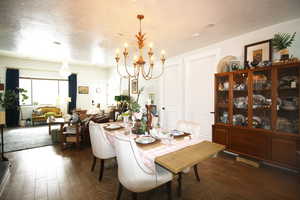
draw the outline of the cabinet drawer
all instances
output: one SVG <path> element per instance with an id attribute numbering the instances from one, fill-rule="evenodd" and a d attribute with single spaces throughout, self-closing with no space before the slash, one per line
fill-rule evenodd
<path id="1" fill-rule="evenodd" d="M 297 145 L 296 141 L 283 139 L 279 138 L 273 138 L 272 141 L 272 160 L 274 161 L 283 163 L 288 165 L 295 166 L 297 165 L 297 154 L 296 156 Z"/>
<path id="2" fill-rule="evenodd" d="M 230 149 L 236 152 L 245 153 L 245 154 L 254 156 L 258 158 L 267 159 L 268 157 L 268 144 L 269 138 L 267 135 L 263 134 L 257 133 L 254 131 L 247 129 L 232 128 L 230 132 L 229 141 L 229 145 Z"/>
<path id="3" fill-rule="evenodd" d="M 228 128 L 226 127 L 218 126 L 214 126 L 213 129 L 213 142 L 224 145 L 227 147 L 228 145 Z"/>

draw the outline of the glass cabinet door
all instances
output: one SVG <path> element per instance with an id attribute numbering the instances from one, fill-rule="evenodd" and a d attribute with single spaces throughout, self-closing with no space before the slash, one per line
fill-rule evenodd
<path id="1" fill-rule="evenodd" d="M 229 122 L 229 75 L 220 76 L 222 75 L 218 76 L 216 76 L 216 91 L 215 114 L 216 115 L 215 117 L 216 123 L 221 123 L 228 124 Z"/>
<path id="2" fill-rule="evenodd" d="M 233 125 L 242 126 L 248 126 L 248 87 L 247 89 L 248 83 L 248 73 L 234 73 L 233 76 L 233 117 L 232 121 Z"/>
<path id="3" fill-rule="evenodd" d="M 276 127 L 277 131 L 288 133 L 297 134 L 299 133 L 299 67 L 287 67 L 283 68 L 278 68 L 277 73 L 278 84 L 277 85 L 277 116 Z"/>
<path id="4" fill-rule="evenodd" d="M 252 116 L 252 127 L 255 128 L 260 128 L 264 129 L 271 130 L 272 112 L 272 76 L 271 69 L 269 69 L 265 70 L 253 71 L 252 80 L 253 89 L 252 106 L 253 111 Z"/>

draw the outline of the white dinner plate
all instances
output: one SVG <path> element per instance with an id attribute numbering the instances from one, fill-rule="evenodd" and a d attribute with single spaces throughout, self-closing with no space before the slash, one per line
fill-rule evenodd
<path id="1" fill-rule="evenodd" d="M 173 136 L 179 136 L 184 134 L 184 132 L 177 130 L 172 130 L 171 133 Z"/>
<path id="2" fill-rule="evenodd" d="M 139 137 L 135 139 L 136 143 L 143 144 L 150 144 L 156 141 L 156 139 L 152 137 L 148 136 L 143 136 Z"/>
<path id="3" fill-rule="evenodd" d="M 116 124 L 111 124 L 109 125 L 105 128 L 112 129 L 116 129 L 121 128 L 121 126 Z"/>

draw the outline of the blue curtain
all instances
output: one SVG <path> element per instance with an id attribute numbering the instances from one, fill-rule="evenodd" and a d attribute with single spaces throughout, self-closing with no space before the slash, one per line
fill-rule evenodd
<path id="1" fill-rule="evenodd" d="M 5 89 L 8 90 L 10 90 L 18 92 L 17 88 L 19 88 L 19 70 L 17 69 L 7 69 L 6 72 L 6 85 Z M 7 127 L 13 127 L 18 126 L 19 122 L 19 120 L 20 112 L 18 108 L 19 106 L 19 101 L 17 101 L 16 104 L 15 108 L 11 109 L 6 109 L 6 123 Z"/>
<path id="2" fill-rule="evenodd" d="M 72 110 L 76 109 L 77 92 L 77 76 L 76 74 L 72 74 L 68 77 L 69 89 L 69 97 L 71 98 L 71 102 L 69 102 L 68 107 L 68 113 L 71 113 Z"/>

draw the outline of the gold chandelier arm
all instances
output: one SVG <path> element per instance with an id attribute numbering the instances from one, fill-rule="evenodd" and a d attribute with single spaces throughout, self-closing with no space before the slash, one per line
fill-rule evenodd
<path id="1" fill-rule="evenodd" d="M 142 69 L 142 74 L 145 80 L 150 80 L 152 77 L 153 70 L 153 66 L 150 66 L 148 73 L 146 74 L 144 69 Z"/>
<path id="2" fill-rule="evenodd" d="M 135 71 L 133 75 L 130 73 L 127 67 L 127 63 L 126 60 L 127 60 L 125 56 L 124 60 L 124 64 L 126 72 L 130 78 L 135 78 L 136 76 Z"/>
<path id="3" fill-rule="evenodd" d="M 141 69 L 143 77 L 146 79 L 145 77 L 149 77 L 151 73 L 151 78 L 152 76 L 152 72 L 153 68 L 150 64 L 148 72 L 146 74 L 145 69 L 145 65 L 141 66 L 142 69 Z"/>
<path id="4" fill-rule="evenodd" d="M 151 78 L 153 79 L 157 79 L 161 77 L 164 72 L 164 62 L 162 65 L 162 70 L 160 74 L 154 77 Z"/>
<path id="5" fill-rule="evenodd" d="M 120 77 L 121 76 L 123 78 L 128 79 L 130 77 L 128 76 L 122 75 L 119 70 L 119 64 L 117 62 L 117 71 Z"/>

